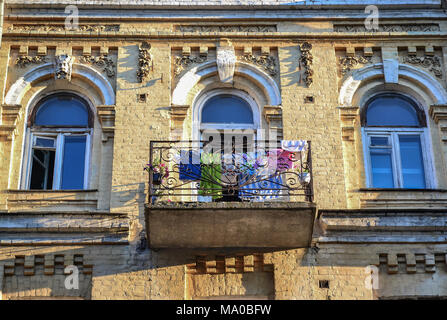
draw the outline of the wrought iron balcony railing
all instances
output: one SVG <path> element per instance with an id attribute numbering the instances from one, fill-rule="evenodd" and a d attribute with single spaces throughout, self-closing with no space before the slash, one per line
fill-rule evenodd
<path id="1" fill-rule="evenodd" d="M 235 143 L 234 139 L 226 145 L 222 142 L 216 143 L 212 141 L 150 141 L 150 148 L 149 163 L 146 168 L 149 173 L 149 203 L 166 202 L 258 201 L 285 201 L 289 202 L 302 201 L 313 202 L 313 185 L 311 151 L 311 141 L 259 141 Z"/>

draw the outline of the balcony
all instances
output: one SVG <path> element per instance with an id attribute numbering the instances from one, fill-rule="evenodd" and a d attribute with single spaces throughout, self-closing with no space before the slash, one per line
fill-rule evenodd
<path id="1" fill-rule="evenodd" d="M 145 211 L 149 243 L 152 248 L 287 248 L 306 247 L 310 244 L 316 208 L 313 202 L 313 183 L 310 141 L 249 141 L 241 140 L 238 144 L 233 137 L 228 144 L 221 141 L 154 141 L 150 143 L 150 165 L 146 168 L 149 173 L 148 204 Z"/>

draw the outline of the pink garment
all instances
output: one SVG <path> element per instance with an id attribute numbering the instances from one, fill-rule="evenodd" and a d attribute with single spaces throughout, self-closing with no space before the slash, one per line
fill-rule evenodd
<path id="1" fill-rule="evenodd" d="M 293 168 L 293 164 L 292 160 L 294 157 L 294 153 L 280 149 L 274 149 L 276 150 L 272 150 L 267 153 L 268 159 L 268 166 L 270 170 L 274 168 L 275 171 L 281 172 L 286 171 Z"/>

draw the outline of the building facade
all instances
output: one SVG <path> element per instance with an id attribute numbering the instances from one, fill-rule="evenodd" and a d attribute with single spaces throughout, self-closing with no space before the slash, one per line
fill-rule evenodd
<path id="1" fill-rule="evenodd" d="M 85 299 L 411 299 L 447 297 L 447 14 L 444 0 L 404 0 L 202 1 L 2 0 L 1 4 L 2 34 L 0 52 L 1 121 L 0 132 L 0 299 L 78 298 Z"/>

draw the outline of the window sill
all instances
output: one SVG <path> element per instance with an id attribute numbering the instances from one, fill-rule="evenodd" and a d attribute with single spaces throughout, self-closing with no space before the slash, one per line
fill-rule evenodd
<path id="1" fill-rule="evenodd" d="M 353 191 L 353 192 L 359 194 L 360 208 L 400 208 L 404 209 L 415 208 L 429 208 L 434 209 L 447 207 L 447 189 L 419 189 L 397 188 L 361 188 Z"/>
<path id="2" fill-rule="evenodd" d="M 447 189 L 419 189 L 401 188 L 362 188 L 355 190 L 358 192 L 447 192 Z"/>
<path id="3" fill-rule="evenodd" d="M 86 190 L 14 190 L 10 189 L 5 191 L 7 200 L 7 207 L 8 211 L 13 212 L 24 211 L 28 212 L 53 211 L 97 211 L 98 195 L 98 190 L 94 189 Z"/>

